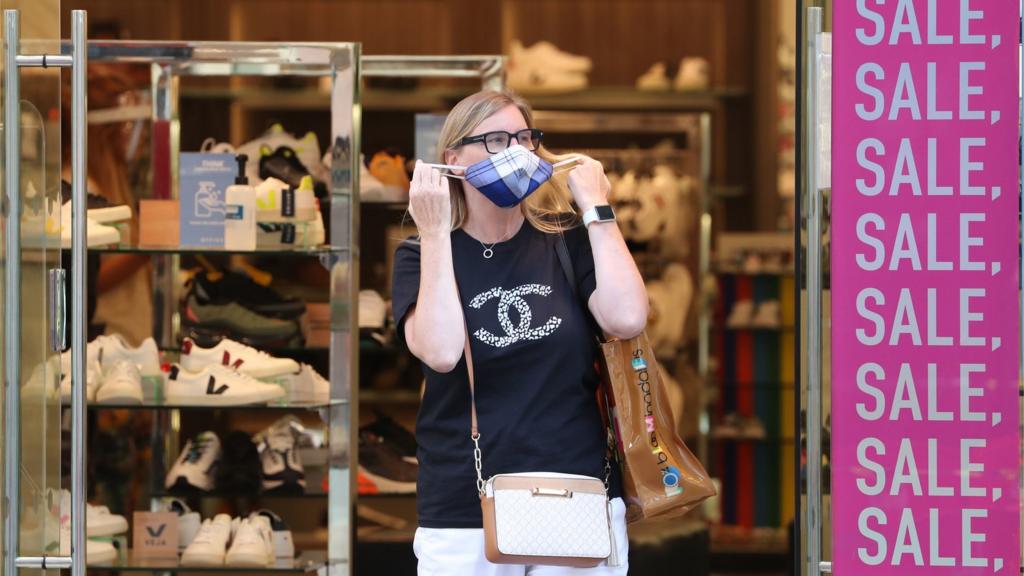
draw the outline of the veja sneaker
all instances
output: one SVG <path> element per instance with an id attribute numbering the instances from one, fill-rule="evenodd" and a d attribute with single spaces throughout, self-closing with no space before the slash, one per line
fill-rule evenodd
<path id="1" fill-rule="evenodd" d="M 666 66 L 662 61 L 654 64 L 642 75 L 636 80 L 636 87 L 638 90 L 651 91 L 666 91 L 671 89 L 672 84 L 667 75 L 666 70 Z"/>
<path id="2" fill-rule="evenodd" d="M 59 381 L 60 377 L 60 361 L 56 356 L 52 356 L 36 365 L 32 370 L 27 381 L 21 389 L 21 398 L 25 401 L 37 404 L 41 399 L 50 400 L 56 398 L 60 391 Z"/>
<path id="3" fill-rule="evenodd" d="M 225 563 L 229 567 L 254 568 L 264 568 L 273 563 L 273 534 L 270 526 L 270 522 L 266 517 L 254 515 L 240 521 L 231 543 L 231 547 L 227 552 Z"/>
<path id="4" fill-rule="evenodd" d="M 296 441 L 290 425 L 287 421 L 281 421 L 260 434 L 262 438 L 259 445 L 259 450 L 262 469 L 262 487 L 265 492 L 270 492 L 286 494 L 303 494 L 306 484 L 303 466 L 297 455 L 296 448 Z"/>
<path id="5" fill-rule="evenodd" d="M 125 517 L 117 514 L 112 514 L 106 506 L 94 506 L 87 504 L 86 508 L 87 514 L 86 525 L 88 537 L 96 537 L 111 536 L 128 532 L 128 524 Z"/>
<path id="6" fill-rule="evenodd" d="M 285 393 L 284 389 L 277 385 L 262 382 L 248 375 L 217 364 L 205 366 L 199 373 L 191 373 L 177 366 L 172 367 L 170 377 L 167 384 L 167 397 L 169 405 L 225 406 L 234 406 L 252 404 L 263 404 L 281 398 Z"/>
<path id="7" fill-rule="evenodd" d="M 90 538 L 111 536 L 128 532 L 128 523 L 124 516 L 112 514 L 106 506 L 95 506 L 86 502 L 86 535 Z M 63 523 L 65 517 L 70 515 L 71 503 L 71 493 L 67 490 L 60 490 L 60 513 Z"/>
<path id="8" fill-rule="evenodd" d="M 290 403 L 299 404 L 325 403 L 330 400 L 330 383 L 308 364 L 302 363 L 298 371 L 283 378 L 285 387 L 288 391 L 288 398 Z"/>
<path id="9" fill-rule="evenodd" d="M 260 516 L 264 517 L 269 521 L 272 532 L 273 550 L 273 557 L 280 559 L 290 559 L 295 557 L 295 549 L 292 534 L 287 525 L 278 515 L 268 509 L 263 509 L 253 513 L 253 516 Z"/>
<path id="10" fill-rule="evenodd" d="M 302 176 L 299 186 L 293 187 L 275 178 L 269 178 L 256 187 L 256 196 L 257 222 L 287 222 L 308 221 L 319 217 L 318 205 L 314 191 L 313 179 L 309 176 Z"/>
<path id="11" fill-rule="evenodd" d="M 115 404 L 141 404 L 143 400 L 143 393 L 141 383 L 141 375 L 137 365 L 130 361 L 122 359 L 116 361 L 105 370 L 102 383 L 95 393 L 96 401 L 100 403 Z"/>
<path id="12" fill-rule="evenodd" d="M 226 555 L 226 565 L 233 567 L 246 567 L 259 568 L 269 566 L 274 561 L 274 552 L 272 531 L 270 521 L 266 516 L 254 515 L 240 521 L 234 534 L 232 544 Z"/>
<path id="13" fill-rule="evenodd" d="M 298 363 L 291 359 L 274 357 L 267 353 L 226 338 L 221 340 L 212 348 L 203 348 L 190 338 L 184 338 L 179 362 L 183 368 L 191 372 L 201 372 L 204 367 L 213 364 L 219 364 L 257 378 L 268 378 L 297 372 L 300 368 Z"/>
<path id="14" fill-rule="evenodd" d="M 96 401 L 96 392 L 102 382 L 102 377 L 103 371 L 98 361 L 94 359 L 86 364 L 86 398 L 89 403 Z M 70 366 L 63 373 L 60 385 L 60 397 L 63 404 L 71 404 L 72 386 Z"/>
<path id="15" fill-rule="evenodd" d="M 208 519 L 203 522 L 196 536 L 182 554 L 181 561 L 181 566 L 200 567 L 215 567 L 224 565 L 226 548 L 231 536 L 231 517 L 226 514 L 218 514 L 213 520 Z"/>
<path id="16" fill-rule="evenodd" d="M 198 532 L 202 523 L 199 513 L 191 510 L 186 503 L 181 500 L 174 498 L 167 502 L 164 507 L 164 511 L 175 512 L 178 516 L 178 542 L 179 552 L 183 551 L 194 539 Z"/>
<path id="17" fill-rule="evenodd" d="M 270 223 L 262 222 L 257 224 L 257 248 L 310 248 L 323 245 L 326 241 L 326 234 L 322 219 L 318 217 L 307 222 L 289 223 Z"/>
<path id="18" fill-rule="evenodd" d="M 208 431 L 199 434 L 188 441 L 178 458 L 167 475 L 165 481 L 166 490 L 187 491 L 197 490 L 209 491 L 214 488 L 214 476 L 216 467 L 220 459 L 221 448 L 219 439 L 215 433 Z"/>
<path id="19" fill-rule="evenodd" d="M 154 338 L 146 338 L 139 347 L 132 347 L 118 334 L 99 336 L 87 344 L 86 354 L 87 362 L 98 361 L 103 365 L 111 364 L 120 360 L 128 360 L 137 366 L 142 376 L 156 376 L 162 374 L 159 351 Z M 64 374 L 69 374 L 71 365 L 71 355 L 69 350 L 61 355 L 62 369 Z"/>

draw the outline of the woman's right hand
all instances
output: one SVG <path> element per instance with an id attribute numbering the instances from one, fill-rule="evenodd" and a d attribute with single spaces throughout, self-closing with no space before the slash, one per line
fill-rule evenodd
<path id="1" fill-rule="evenodd" d="M 417 160 L 410 185 L 409 202 L 409 211 L 417 226 L 420 236 L 435 234 L 447 234 L 451 232 L 451 224 L 452 220 L 450 190 L 447 180 L 438 169 L 428 166 Z"/>

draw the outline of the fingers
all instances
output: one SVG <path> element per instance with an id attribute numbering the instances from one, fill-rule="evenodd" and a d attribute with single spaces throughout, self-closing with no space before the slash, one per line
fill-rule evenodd
<path id="1" fill-rule="evenodd" d="M 445 179 L 440 170 L 433 168 L 430 173 L 430 177 L 433 188 L 437 190 L 444 190 L 443 184 Z"/>

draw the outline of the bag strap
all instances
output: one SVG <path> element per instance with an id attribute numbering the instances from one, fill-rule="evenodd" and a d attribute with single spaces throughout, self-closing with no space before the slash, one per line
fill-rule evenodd
<path id="1" fill-rule="evenodd" d="M 465 336 L 464 345 L 464 357 L 466 362 L 467 374 L 470 392 L 471 408 L 471 436 L 474 446 L 474 464 L 477 477 L 477 484 L 478 492 L 481 498 L 485 495 L 485 483 L 482 477 L 482 455 L 479 444 L 480 435 L 478 425 L 478 416 L 475 395 L 475 376 L 468 322 L 463 311 L 463 316 Z M 462 306 L 461 295 L 456 278 L 455 285 L 457 298 L 460 306 Z"/>

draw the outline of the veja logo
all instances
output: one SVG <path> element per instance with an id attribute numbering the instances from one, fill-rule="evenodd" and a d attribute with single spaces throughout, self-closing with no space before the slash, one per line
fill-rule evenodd
<path id="1" fill-rule="evenodd" d="M 643 395 L 645 413 L 644 417 L 647 431 L 649 435 L 649 442 L 652 452 L 658 460 L 658 465 L 662 474 L 662 479 L 666 496 L 671 496 L 682 493 L 683 489 L 679 484 L 680 480 L 680 473 L 678 469 L 668 463 L 668 457 L 660 445 L 656 432 L 653 410 L 653 396 L 651 390 L 650 375 L 647 362 L 644 357 L 642 349 L 638 348 L 634 350 L 631 365 L 637 377 L 637 384 Z"/>
<path id="2" fill-rule="evenodd" d="M 163 536 L 168 524 L 164 523 L 156 527 L 152 526 L 146 526 L 145 528 L 148 535 L 143 544 L 148 547 L 162 547 L 167 545 L 167 541 Z"/>
<path id="3" fill-rule="evenodd" d="M 272 210 L 277 208 L 277 190 L 272 188 L 266 192 L 266 196 L 262 198 L 257 195 L 256 202 L 258 209 L 265 210 Z"/>
<path id="4" fill-rule="evenodd" d="M 166 524 L 162 524 L 158 526 L 160 527 L 155 528 L 151 526 L 147 526 L 146 529 L 150 537 L 155 538 L 161 536 L 166 528 Z"/>

